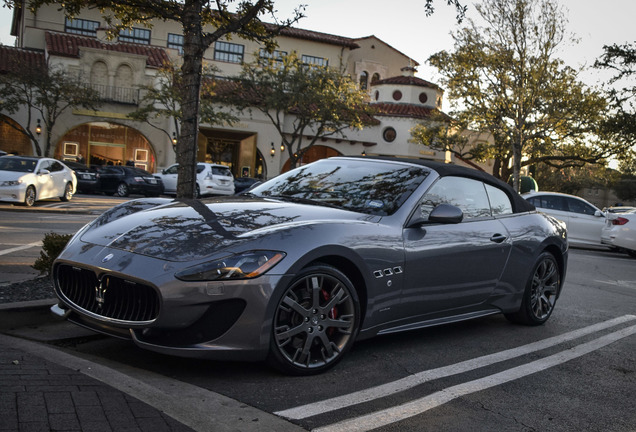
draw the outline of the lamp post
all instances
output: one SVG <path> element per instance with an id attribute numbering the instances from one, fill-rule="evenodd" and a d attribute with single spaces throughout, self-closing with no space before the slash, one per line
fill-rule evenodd
<path id="1" fill-rule="evenodd" d="M 273 141 L 271 144 L 271 148 L 270 153 L 273 158 L 275 155 L 275 149 Z"/>

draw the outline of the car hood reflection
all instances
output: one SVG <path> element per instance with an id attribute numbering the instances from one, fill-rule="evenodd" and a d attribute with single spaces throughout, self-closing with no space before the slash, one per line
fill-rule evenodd
<path id="1" fill-rule="evenodd" d="M 289 228 L 333 221 L 344 222 L 348 220 L 352 222 L 368 221 L 370 216 L 336 209 L 253 198 L 236 197 L 229 199 L 190 200 L 137 200 L 119 208 L 113 209 L 96 220 L 90 228 L 82 234 L 81 241 L 91 244 L 119 249 L 166 260 L 183 261 L 202 259 L 228 246 L 235 246 L 251 239 Z"/>

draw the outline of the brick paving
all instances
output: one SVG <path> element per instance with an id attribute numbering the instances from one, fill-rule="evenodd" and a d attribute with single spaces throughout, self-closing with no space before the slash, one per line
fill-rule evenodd
<path id="1" fill-rule="evenodd" d="M 74 370 L 48 361 L 35 355 L 5 345 L 0 347 L 0 432 L 80 431 L 103 432 L 184 432 L 192 430 L 149 405 L 103 383 Z"/>

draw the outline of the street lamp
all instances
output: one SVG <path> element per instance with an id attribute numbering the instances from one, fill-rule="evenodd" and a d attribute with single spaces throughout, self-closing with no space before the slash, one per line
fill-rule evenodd
<path id="1" fill-rule="evenodd" d="M 172 141 L 173 145 L 176 145 L 177 143 L 177 139 L 176 134 L 174 131 L 172 134 Z"/>

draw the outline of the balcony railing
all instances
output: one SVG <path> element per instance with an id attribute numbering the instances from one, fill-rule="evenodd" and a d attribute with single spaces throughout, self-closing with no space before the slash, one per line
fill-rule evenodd
<path id="1" fill-rule="evenodd" d="M 127 88 L 95 84 L 89 85 L 100 94 L 102 101 L 135 105 L 139 105 L 139 89 L 133 88 Z"/>

